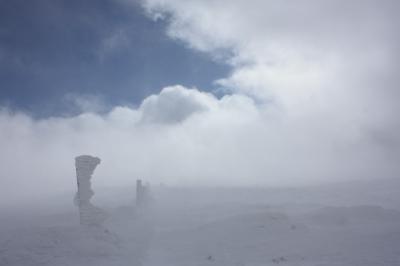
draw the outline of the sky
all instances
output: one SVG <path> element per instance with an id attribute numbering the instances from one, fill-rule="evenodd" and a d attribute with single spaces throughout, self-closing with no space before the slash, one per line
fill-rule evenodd
<path id="1" fill-rule="evenodd" d="M 86 0 L 82 1 L 74 0 L 2 1 L 0 12 L 0 78 L 1 82 L 0 103 L 14 110 L 22 110 L 38 118 L 42 118 L 58 115 L 68 116 L 78 114 L 81 110 L 76 107 L 106 111 L 116 105 L 138 105 L 143 98 L 170 84 L 181 84 L 187 86 L 200 86 L 206 90 L 216 89 L 212 81 L 229 71 L 229 67 L 216 61 L 202 53 L 191 50 L 164 35 L 166 24 L 148 19 L 139 3 L 128 4 L 114 0 L 94 1 Z"/>
<path id="2" fill-rule="evenodd" d="M 0 32 L 0 78 L 2 110 L 0 114 L 0 186 L 10 198 L 23 190 L 25 196 L 39 197 L 35 191 L 42 191 L 41 195 L 57 191 L 70 191 L 75 189 L 73 158 L 83 153 L 100 157 L 102 161 L 95 173 L 97 185 L 112 186 L 132 184 L 139 177 L 156 184 L 226 186 L 284 186 L 309 185 L 358 180 L 382 180 L 399 177 L 400 134 L 399 111 L 399 64 L 398 1 L 386 0 L 319 1 L 225 0 L 161 0 L 41 1 L 1 1 Z"/>

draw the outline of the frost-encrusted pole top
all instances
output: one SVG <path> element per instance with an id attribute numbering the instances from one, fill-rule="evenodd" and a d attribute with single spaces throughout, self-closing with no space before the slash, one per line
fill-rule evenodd
<path id="1" fill-rule="evenodd" d="M 77 171 L 78 169 L 84 171 L 84 173 L 88 173 L 88 174 L 92 175 L 94 170 L 98 164 L 100 164 L 101 161 L 100 158 L 91 156 L 89 155 L 82 155 L 75 157 L 75 164 Z"/>

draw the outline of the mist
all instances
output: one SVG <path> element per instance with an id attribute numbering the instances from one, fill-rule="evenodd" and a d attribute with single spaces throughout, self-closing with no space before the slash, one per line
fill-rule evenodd
<path id="1" fill-rule="evenodd" d="M 0 266 L 114 265 L 165 266 L 216 265 L 220 266 L 303 265 L 400 265 L 400 179 L 399 76 L 398 2 L 390 0 L 378 1 L 326 1 L 158 0 L 108 0 L 101 4 L 92 2 L 76 3 L 59 0 L 24 6 L 23 2 L 8 3 L 5 10 L 27 20 L 16 21 L 12 15 L 0 19 L 0 71 L 0 144 Z"/>
<path id="2" fill-rule="evenodd" d="M 53 117 L 37 120 L 24 113 L 12 113 L 4 109 L 0 115 L 1 148 L 0 155 L 3 174 L 1 181 L 3 203 L 24 199 L 30 201 L 40 193 L 41 197 L 61 192 L 72 192 L 75 188 L 73 158 L 80 154 L 94 154 L 102 158 L 103 162 L 97 172 L 96 185 L 101 186 L 121 187 L 133 184 L 137 178 L 144 178 L 152 183 L 185 186 L 266 186 L 271 187 L 325 184 L 356 180 L 376 180 L 395 177 L 399 170 L 397 162 L 397 150 L 378 142 L 370 132 L 341 128 L 332 119 L 319 117 L 292 118 L 271 106 L 257 103 L 250 97 L 234 94 L 218 99 L 211 94 L 179 86 L 165 88 L 159 93 L 146 98 L 137 108 L 119 106 L 105 114 L 87 112 L 71 117 Z"/>

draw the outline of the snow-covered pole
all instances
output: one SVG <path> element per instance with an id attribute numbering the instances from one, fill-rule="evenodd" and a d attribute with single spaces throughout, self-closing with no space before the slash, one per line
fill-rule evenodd
<path id="1" fill-rule="evenodd" d="M 78 190 L 74 199 L 75 203 L 79 207 L 79 211 L 80 223 L 82 225 L 99 225 L 104 221 L 106 216 L 104 212 L 100 209 L 91 204 L 90 200 L 94 194 L 93 190 L 91 188 L 91 181 L 92 175 L 94 171 L 97 166 L 101 161 L 99 158 L 88 155 L 82 155 L 75 158 L 75 163 L 77 180 L 77 184 Z"/>
<path id="2" fill-rule="evenodd" d="M 142 184 L 142 180 L 140 179 L 139 178 L 136 182 L 136 206 L 140 206 L 143 204 L 144 198 L 143 200 L 144 194 L 144 188 Z"/>

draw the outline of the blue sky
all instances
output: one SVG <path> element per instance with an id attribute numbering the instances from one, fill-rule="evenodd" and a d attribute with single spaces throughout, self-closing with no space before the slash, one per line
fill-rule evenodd
<path id="1" fill-rule="evenodd" d="M 0 104 L 14 110 L 21 110 L 37 117 L 44 117 L 58 115 L 73 115 L 80 111 L 76 109 L 72 99 L 79 97 L 94 99 L 105 109 L 117 105 L 138 105 L 142 99 L 168 85 L 181 84 L 190 87 L 200 87 L 205 90 L 215 90 L 214 80 L 229 73 L 228 65 L 216 61 L 206 54 L 187 48 L 183 43 L 167 37 L 165 33 L 165 21 L 155 21 L 146 16 L 142 7 L 137 4 L 129 5 L 120 1 L 107 0 L 101 1 L 79 0 L 42 0 L 32 1 L 14 0 L 0 2 Z"/>

